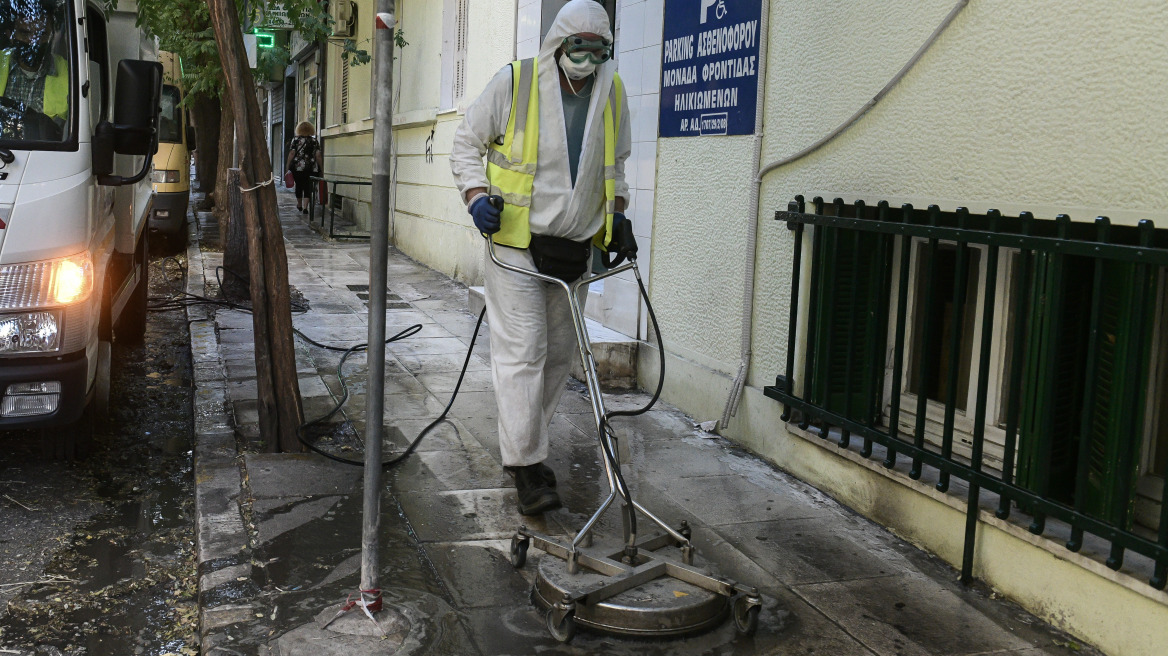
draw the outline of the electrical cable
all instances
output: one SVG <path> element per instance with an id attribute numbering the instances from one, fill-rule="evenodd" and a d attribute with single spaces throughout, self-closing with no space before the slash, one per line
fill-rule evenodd
<path id="1" fill-rule="evenodd" d="M 485 307 L 480 313 L 456 383 L 449 400 L 441 413 L 414 438 L 404 451 L 381 464 L 384 469 L 388 469 L 400 463 L 413 453 L 424 437 L 448 416 L 463 382 L 485 315 Z M 304 437 L 304 429 L 322 423 L 336 414 L 348 400 L 349 392 L 343 373 L 344 364 L 351 354 L 365 349 L 367 345 L 361 344 L 346 350 L 337 367 L 337 376 L 342 388 L 342 397 L 332 409 L 323 416 L 305 423 L 297 430 L 297 438 L 305 446 L 314 452 L 334 461 L 355 466 L 363 466 L 364 462 L 335 455 L 321 449 Z M 634 410 L 608 412 L 601 422 L 602 428 L 614 437 L 613 429 L 608 420 L 613 417 L 625 416 L 632 417 L 648 412 L 658 400 L 663 389 L 665 360 L 659 324 L 643 283 L 638 279 L 640 293 L 646 304 L 659 348 L 660 360 L 658 385 L 650 401 L 644 407 Z M 619 462 L 609 448 L 606 441 L 601 440 L 604 456 L 613 466 L 619 488 L 628 496 L 628 488 L 619 467 Z M 421 325 L 415 325 L 390 338 L 387 343 L 410 336 L 421 329 Z M 340 351 L 337 347 L 325 347 Z"/>
<path id="2" fill-rule="evenodd" d="M 367 350 L 368 344 L 359 344 L 346 348 L 332 346 L 318 342 L 294 327 L 295 334 L 308 343 L 322 349 L 343 353 L 335 370 L 343 394 L 333 408 L 323 415 L 302 424 L 297 428 L 297 438 L 300 443 L 315 453 L 336 462 L 356 466 L 364 466 L 364 462 L 331 454 L 308 440 L 304 435 L 305 429 L 325 422 L 340 412 L 351 395 L 343 372 L 345 363 L 355 353 Z M 412 454 L 425 436 L 446 419 L 460 391 L 485 315 L 485 306 L 478 317 L 464 361 L 449 400 L 441 413 L 414 438 L 404 451 L 382 463 L 382 469 L 388 469 L 402 462 Z M 164 281 L 176 294 L 149 308 L 156 311 L 182 308 L 205 304 L 230 308 L 250 313 L 251 308 L 227 301 L 206 297 L 177 289 L 167 273 L 166 265 L 169 260 L 179 266 L 181 278 L 187 277 L 187 267 L 173 256 L 162 259 Z M 656 390 L 647 404 L 639 409 L 609 412 L 602 418 L 601 427 L 612 439 L 616 439 L 614 430 L 608 419 L 615 417 L 631 417 L 646 413 L 657 403 L 663 388 L 665 359 L 659 324 L 642 280 L 637 276 L 639 292 L 645 302 L 654 331 L 660 356 L 659 376 Z M 619 462 L 606 441 L 601 439 L 602 451 L 615 473 L 618 486 L 625 498 L 629 498 L 629 491 L 620 469 Z M 423 329 L 422 324 L 414 324 L 385 340 L 385 345 L 415 335 Z M 219 265 L 216 269 L 216 279 L 222 289 L 221 270 L 240 278 L 239 274 Z"/>
<path id="3" fill-rule="evenodd" d="M 328 453 L 303 438 L 304 429 L 328 420 L 340 411 L 349 398 L 349 391 L 343 375 L 344 364 L 352 354 L 367 349 L 368 345 L 364 343 L 345 348 L 333 346 L 316 341 L 293 326 L 293 333 L 308 343 L 321 349 L 344 353 L 337 367 L 337 374 L 343 393 L 339 402 L 325 415 L 301 424 L 297 429 L 297 438 L 307 448 L 327 458 L 348 464 L 363 465 L 363 462 L 341 458 Z M 182 279 L 187 275 L 187 268 L 175 258 L 169 256 L 161 260 L 165 283 L 176 293 L 149 308 L 156 311 L 171 310 L 200 305 L 209 305 L 225 307 L 251 313 L 251 308 L 228 301 L 201 296 L 176 288 L 173 280 L 167 273 L 167 261 L 172 262 L 178 266 Z M 392 466 L 412 453 L 423 436 L 445 418 L 454 400 L 454 395 L 440 417 L 421 432 L 405 453 L 382 466 Z M 422 324 L 414 324 L 385 340 L 387 344 L 412 336 L 422 330 Z M 216 268 L 216 278 L 222 290 L 221 270 L 242 279 L 240 275 L 226 267 L 220 266 Z M 465 374 L 470 355 L 469 349 L 468 355 L 454 392 L 455 396 Z M 481 313 L 471 344 L 472 349 L 482 321 Z M 300 307 L 299 312 L 306 312 L 308 308 Z M 182 297 L 192 297 L 193 301 Z"/>
<path id="4" fill-rule="evenodd" d="M 382 462 L 382 469 L 388 469 L 402 462 L 414 451 L 425 436 L 446 418 L 453 405 L 465 376 L 485 314 L 485 307 L 480 313 L 456 384 L 449 400 L 441 414 L 422 430 L 404 451 L 390 459 Z M 342 398 L 326 415 L 308 422 L 298 428 L 297 436 L 301 443 L 314 452 L 336 462 L 357 466 L 364 466 L 364 462 L 345 458 L 328 453 L 308 441 L 303 435 L 303 430 L 310 426 L 321 423 L 336 414 L 348 399 L 348 389 L 343 376 L 343 366 L 349 355 L 358 350 L 363 350 L 368 346 L 362 343 L 346 351 L 337 367 L 337 376 L 343 391 Z M 421 330 L 421 324 L 415 324 L 386 341 L 394 341 L 413 334 Z"/>

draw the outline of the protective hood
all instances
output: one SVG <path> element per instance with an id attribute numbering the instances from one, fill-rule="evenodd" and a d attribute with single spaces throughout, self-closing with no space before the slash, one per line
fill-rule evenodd
<path id="1" fill-rule="evenodd" d="M 545 38 L 539 55 L 541 59 L 550 59 L 565 37 L 579 33 L 596 33 L 611 43 L 613 38 L 607 13 L 603 6 L 594 0 L 570 0 L 558 13 Z"/>

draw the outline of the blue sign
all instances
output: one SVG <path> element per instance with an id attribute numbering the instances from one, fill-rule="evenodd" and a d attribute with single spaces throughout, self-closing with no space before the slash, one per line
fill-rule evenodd
<path id="1" fill-rule="evenodd" d="M 659 123 L 659 136 L 664 137 L 754 134 L 757 107 L 761 0 L 665 0 Z"/>

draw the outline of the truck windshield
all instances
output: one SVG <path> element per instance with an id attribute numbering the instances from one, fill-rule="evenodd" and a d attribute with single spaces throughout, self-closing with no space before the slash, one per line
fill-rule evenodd
<path id="1" fill-rule="evenodd" d="M 13 148 L 36 147 L 35 142 L 61 143 L 69 139 L 72 125 L 71 70 L 70 3 L 53 0 L 0 0 L 0 144 Z"/>
<path id="2" fill-rule="evenodd" d="M 159 129 L 159 142 L 182 143 L 182 111 L 180 104 L 182 99 L 180 90 L 176 87 L 171 85 L 164 85 L 161 96 L 161 107 Z"/>

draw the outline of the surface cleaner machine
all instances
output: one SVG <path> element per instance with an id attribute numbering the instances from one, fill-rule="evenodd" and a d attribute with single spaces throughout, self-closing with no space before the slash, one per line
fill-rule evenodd
<path id="1" fill-rule="evenodd" d="M 569 543 L 520 526 L 511 542 L 510 553 L 512 565 L 523 568 L 530 545 L 556 558 L 541 558 L 532 595 L 533 602 L 546 610 L 546 625 L 552 636 L 563 643 L 571 640 L 579 626 L 604 632 L 645 637 L 683 635 L 716 627 L 730 614 L 738 631 L 746 636 L 756 632 L 761 605 L 758 589 L 712 575 L 697 557 L 687 521 L 674 529 L 634 499 L 620 469 L 618 439 L 608 419 L 637 412 L 606 412 L 583 313 L 577 293 L 581 286 L 632 269 L 647 304 L 648 298 L 633 253 L 624 253 L 630 260 L 622 266 L 620 254 L 607 272 L 568 284 L 558 278 L 506 264 L 496 257 L 494 244 L 488 239 L 489 252 L 494 265 L 559 286 L 568 297 L 608 486 L 607 497 Z M 623 534 L 621 542 L 594 537 L 599 521 L 619 497 Z M 638 513 L 665 532 L 643 540 L 637 532 Z"/>

